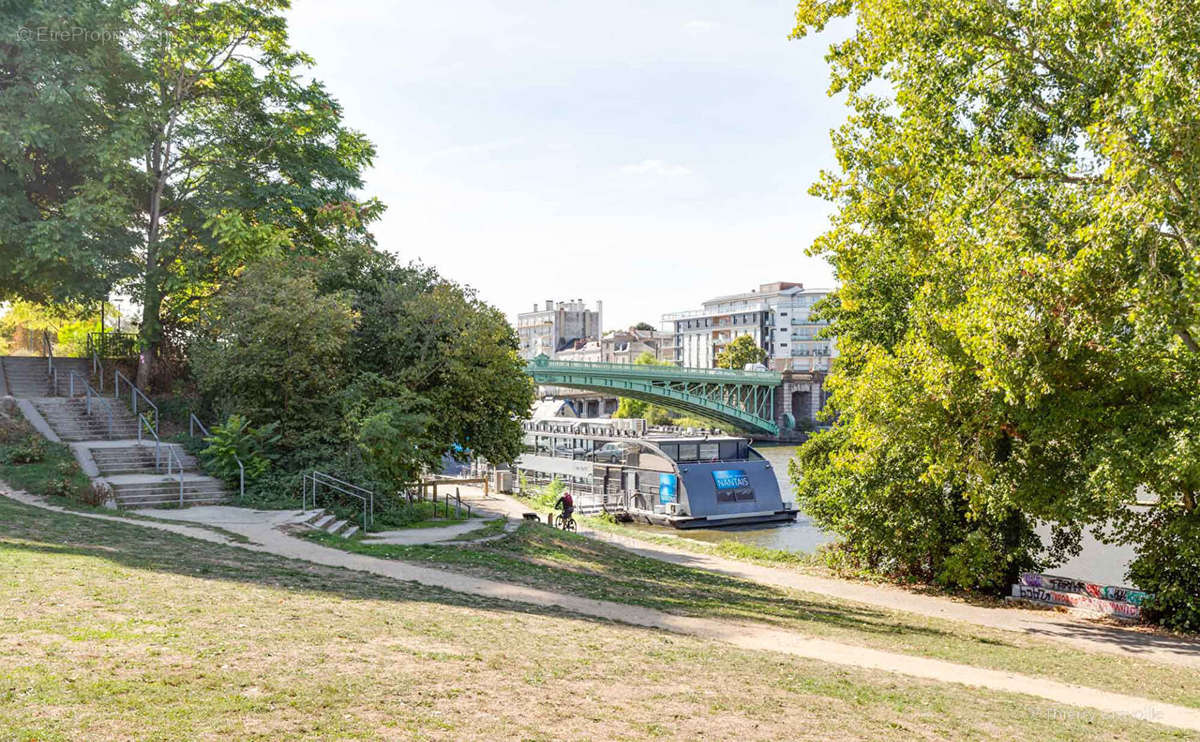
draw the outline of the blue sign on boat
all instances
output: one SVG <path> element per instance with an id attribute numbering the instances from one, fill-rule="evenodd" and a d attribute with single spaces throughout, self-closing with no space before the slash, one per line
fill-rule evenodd
<path id="1" fill-rule="evenodd" d="M 675 474 L 665 473 L 660 473 L 659 478 L 659 503 L 664 505 L 669 503 L 676 502 L 677 496 L 677 478 Z"/>
<path id="2" fill-rule="evenodd" d="M 754 491 L 747 473 L 740 469 L 733 470 L 715 470 L 711 472 L 717 492 L 717 502 L 732 502 L 754 500 Z"/>

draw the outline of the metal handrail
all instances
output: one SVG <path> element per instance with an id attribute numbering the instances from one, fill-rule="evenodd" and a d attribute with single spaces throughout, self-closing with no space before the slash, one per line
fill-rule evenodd
<path id="1" fill-rule="evenodd" d="M 92 400 L 94 396 L 98 402 L 102 401 L 106 410 L 108 419 L 108 437 L 111 439 L 114 429 L 114 418 L 112 409 L 107 400 L 94 390 L 86 378 L 74 370 L 70 370 L 69 375 L 69 398 L 75 398 L 75 379 L 78 378 L 83 387 L 86 401 L 86 414 L 90 416 L 92 413 Z"/>
<path id="2" fill-rule="evenodd" d="M 184 466 L 181 458 L 174 447 L 169 445 L 165 447 L 167 452 L 166 463 L 168 477 L 173 473 L 171 463 L 173 457 L 178 467 L 179 495 L 179 506 L 184 505 Z M 152 435 L 155 441 L 155 471 L 158 472 L 162 468 L 161 459 L 161 451 L 162 445 L 156 430 L 150 424 L 144 414 L 138 414 L 138 441 L 141 442 L 143 427 Z"/>
<path id="3" fill-rule="evenodd" d="M 48 380 L 53 386 L 52 396 L 57 396 L 59 392 L 57 370 L 54 365 L 53 348 L 53 344 L 50 338 L 48 330 L 43 330 L 43 349 L 47 358 L 47 374 Z"/>
<path id="4" fill-rule="evenodd" d="M 92 373 L 98 380 L 99 386 L 99 391 L 102 393 L 104 389 L 104 381 L 103 364 L 96 349 L 93 345 L 91 349 Z M 89 333 L 89 345 L 91 344 Z"/>
<path id="5" fill-rule="evenodd" d="M 204 438 L 210 437 L 209 431 L 199 419 L 194 414 L 189 412 L 189 436 L 193 438 L 196 437 L 195 431 L 198 427 Z M 238 455 L 235 452 L 234 457 L 239 469 L 239 496 L 244 500 L 245 492 L 245 473 L 244 464 Z"/>
<path id="6" fill-rule="evenodd" d="M 360 500 L 363 504 L 363 531 L 366 532 L 369 523 L 373 518 L 373 493 L 374 492 L 315 470 L 311 473 L 302 475 L 302 509 L 307 509 L 307 500 L 310 481 L 312 486 L 313 507 L 316 508 L 316 499 L 318 491 L 318 485 L 323 485 L 328 488 Z"/>
<path id="7" fill-rule="evenodd" d="M 542 355 L 530 360 L 527 366 L 552 371 L 561 369 L 592 371 L 615 375 L 635 375 L 641 377 L 649 376 L 675 380 L 706 378 L 761 384 L 778 384 L 782 379 L 782 374 L 777 371 L 751 371 L 731 369 L 684 367 L 669 365 L 658 365 L 557 360 Z"/>
<path id="8" fill-rule="evenodd" d="M 154 410 L 154 422 L 153 424 L 156 435 L 158 427 L 159 412 L 156 404 L 152 401 L 131 381 L 121 373 L 119 369 L 114 369 L 114 399 L 120 399 L 120 381 L 123 379 L 130 389 L 130 398 L 134 415 L 138 415 L 138 401 L 139 397 L 151 408 Z"/>

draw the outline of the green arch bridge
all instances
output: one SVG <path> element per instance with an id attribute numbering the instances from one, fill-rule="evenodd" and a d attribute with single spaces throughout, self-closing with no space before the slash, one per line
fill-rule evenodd
<path id="1" fill-rule="evenodd" d="M 538 384 L 608 392 L 664 406 L 732 425 L 757 433 L 777 435 L 780 431 L 774 419 L 775 393 L 783 381 L 779 372 L 691 368 L 652 365 L 567 361 L 555 361 L 541 355 L 528 362 L 527 371 Z"/>

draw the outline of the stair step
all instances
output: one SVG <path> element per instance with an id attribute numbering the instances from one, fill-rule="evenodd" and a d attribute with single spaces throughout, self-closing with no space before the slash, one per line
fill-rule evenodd
<path id="1" fill-rule="evenodd" d="M 347 524 L 347 520 L 338 520 L 324 529 L 330 534 L 337 535 Z"/>
<path id="2" fill-rule="evenodd" d="M 360 530 L 357 525 L 352 525 L 340 534 L 344 537 L 348 539 Z"/>
<path id="3" fill-rule="evenodd" d="M 336 520 L 336 516 L 331 514 L 327 514 L 314 523 L 314 527 L 323 530 L 331 523 Z"/>

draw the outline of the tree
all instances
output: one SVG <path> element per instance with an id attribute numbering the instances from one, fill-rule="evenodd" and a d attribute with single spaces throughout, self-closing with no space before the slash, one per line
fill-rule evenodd
<path id="1" fill-rule="evenodd" d="M 147 385 L 166 329 L 187 322 L 199 304 L 253 261 L 285 255 L 324 255 L 348 241 L 370 241 L 364 227 L 381 211 L 377 202 L 357 203 L 351 191 L 361 186 L 360 171 L 370 163 L 375 149 L 362 135 L 341 125 L 341 109 L 319 82 L 305 80 L 303 73 L 313 60 L 289 47 L 284 16 L 286 0 L 240 0 L 229 2 L 176 2 L 158 0 L 140 5 L 132 17 L 132 49 L 139 66 L 136 110 L 126 121 L 141 134 L 143 171 L 138 196 L 144 228 L 143 259 L 135 293 L 144 308 L 141 329 L 144 348 L 138 370 L 139 383 Z"/>
<path id="2" fill-rule="evenodd" d="M 1073 547 L 1081 528 L 1121 520 L 1147 544 L 1155 533 L 1180 527 L 1200 538 L 1196 501 L 1200 480 L 1200 405 L 1194 392 L 1200 382 L 1200 209 L 1200 105 L 1193 71 L 1200 62 L 1200 19 L 1178 3 L 1044 3 L 924 4 L 919 11 L 899 0 L 862 0 L 831 3 L 803 0 L 797 9 L 796 37 L 821 29 L 835 16 L 854 16 L 859 33 L 831 48 L 832 93 L 845 94 L 854 115 L 834 136 L 841 172 L 823 174 L 814 191 L 836 204 L 832 227 L 812 248 L 832 261 L 842 286 L 822 308 L 839 340 L 841 360 L 829 384 L 839 417 L 832 431 L 817 436 L 801 450 L 796 469 L 800 503 L 858 548 L 953 584 L 998 586 L 1041 551 L 1028 534 L 1038 520 L 1061 526 L 1050 559 Z M 901 506 L 909 517 L 940 527 L 920 558 L 886 534 Z M 1151 518 L 1129 508 L 1139 487 L 1157 494 L 1161 502 Z"/>
<path id="3" fill-rule="evenodd" d="M 640 331 L 654 331 L 655 327 L 649 323 L 642 321 L 644 322 L 638 322 L 632 329 Z"/>
<path id="4" fill-rule="evenodd" d="M 330 271 L 327 285 L 350 291 L 355 297 L 354 308 L 360 317 L 355 334 L 352 360 L 356 373 L 372 372 L 397 384 L 426 402 L 422 408 L 432 414 L 428 431 L 432 455 L 475 455 L 497 463 L 511 462 L 520 452 L 523 419 L 527 417 L 534 397 L 534 386 L 519 355 L 517 336 L 501 312 L 478 299 L 473 290 L 443 279 L 436 271 L 420 266 L 400 266 L 389 256 L 371 252 L 359 266 L 353 260 Z"/>
<path id="5" fill-rule="evenodd" d="M 718 355 L 716 361 L 718 368 L 742 370 L 748 365 L 765 363 L 767 356 L 766 352 L 758 346 L 752 337 L 748 335 L 740 335 L 732 340 Z"/>
<path id="6" fill-rule="evenodd" d="M 129 2 L 50 1 L 35 3 L 2 3 L 0 15 L 0 121 L 4 122 L 0 145 L 0 301 L 18 298 L 37 303 L 88 303 L 105 298 L 113 284 L 131 275 L 137 238 L 135 223 L 136 203 L 130 191 L 137 175 L 130 164 L 138 151 L 137 141 L 116 119 L 129 108 L 136 64 L 121 43 Z M 81 27 L 89 32 L 82 39 L 77 32 Z"/>
<path id="7" fill-rule="evenodd" d="M 645 419 L 649 425 L 670 425 L 675 416 L 669 409 L 649 402 L 632 398 L 620 397 L 618 404 L 618 408 L 613 414 L 613 418 L 632 419 Z M 667 362 L 658 360 L 653 353 L 646 351 L 635 358 L 634 363 L 641 365 L 672 365 Z"/>
<path id="8" fill-rule="evenodd" d="M 348 382 L 346 359 L 355 319 L 347 294 L 318 292 L 313 264 L 281 261 L 265 261 L 246 271 L 231 289 L 207 305 L 207 316 L 202 333 L 189 348 L 196 385 L 221 416 L 238 413 L 257 426 L 278 422 L 282 448 L 296 450 L 308 433 L 338 429 L 341 411 L 337 392 Z"/>

